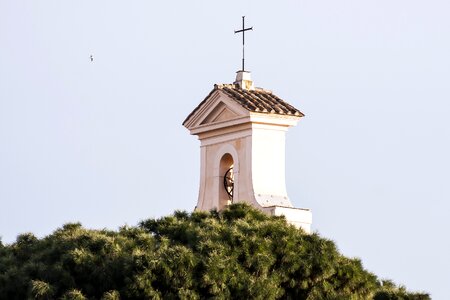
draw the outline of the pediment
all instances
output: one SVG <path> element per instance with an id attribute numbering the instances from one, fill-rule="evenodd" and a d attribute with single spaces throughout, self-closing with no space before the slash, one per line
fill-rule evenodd
<path id="1" fill-rule="evenodd" d="M 231 122 L 233 123 L 241 119 L 249 116 L 249 112 L 227 96 L 222 91 L 215 90 L 193 111 L 183 124 L 186 127 L 191 130 L 192 129 L 200 127 L 208 127 L 209 125 L 226 126 Z"/>
<path id="2" fill-rule="evenodd" d="M 224 104 L 223 102 L 219 102 L 214 108 L 204 119 L 201 123 L 201 125 L 208 124 L 230 120 L 239 117 L 239 114 L 235 112 Z"/>

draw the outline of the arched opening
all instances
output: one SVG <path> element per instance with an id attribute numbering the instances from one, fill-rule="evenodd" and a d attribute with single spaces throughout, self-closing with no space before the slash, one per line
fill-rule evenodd
<path id="1" fill-rule="evenodd" d="M 219 210 L 224 208 L 225 206 L 230 204 L 233 202 L 234 190 L 234 175 L 233 168 L 234 164 L 233 157 L 229 153 L 225 153 L 227 154 L 223 155 L 220 161 L 219 174 L 220 174 L 219 179 L 220 180 L 219 185 Z"/>

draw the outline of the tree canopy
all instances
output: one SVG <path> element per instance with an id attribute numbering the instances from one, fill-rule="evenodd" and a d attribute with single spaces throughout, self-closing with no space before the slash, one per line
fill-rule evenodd
<path id="1" fill-rule="evenodd" d="M 50 235 L 40 239 L 29 233 L 18 236 L 16 241 L 9 245 L 0 244 L 0 299 L 188 299 L 201 299 L 205 298 L 222 299 L 372 299 L 377 300 L 400 299 L 422 300 L 431 298 L 425 293 L 412 293 L 388 280 L 381 280 L 375 275 L 364 269 L 360 260 L 341 255 L 333 242 L 316 234 L 306 234 L 301 230 L 287 224 L 283 217 L 270 217 L 244 204 L 235 204 L 222 211 L 188 213 L 179 211 L 170 216 L 142 221 L 137 227 L 124 226 L 117 231 L 84 229 L 79 223 L 66 224 Z"/>

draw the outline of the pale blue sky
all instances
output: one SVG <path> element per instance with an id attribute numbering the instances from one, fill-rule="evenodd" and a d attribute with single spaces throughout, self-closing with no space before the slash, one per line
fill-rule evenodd
<path id="1" fill-rule="evenodd" d="M 191 210 L 196 204 L 199 180 L 199 142 L 180 124 L 217 83 L 231 83 L 241 63 L 241 39 L 232 32 L 241 26 L 241 16 L 246 15 L 247 24 L 255 29 L 246 36 L 246 64 L 257 86 L 270 89 L 307 115 L 287 136 L 287 191 L 295 206 L 313 209 L 313 229 L 335 241 L 345 255 L 360 257 L 367 268 L 382 277 L 390 278 L 414 290 L 424 290 L 432 293 L 433 299 L 446 299 L 450 274 L 450 242 L 448 237 L 450 204 L 450 57 L 450 1 L 391 0 L 363 1 L 310 0 L 284 1 L 122 1 L 0 0 L 0 235 L 5 243 L 13 242 L 17 234 L 30 231 L 43 237 L 68 221 L 81 221 L 86 227 L 115 229 L 124 224 L 135 225 L 142 219 L 166 215 L 177 209 Z"/>

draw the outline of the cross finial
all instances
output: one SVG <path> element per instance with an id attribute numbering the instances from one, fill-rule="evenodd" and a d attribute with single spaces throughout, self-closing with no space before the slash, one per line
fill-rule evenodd
<path id="1" fill-rule="evenodd" d="M 241 33 L 242 31 L 242 71 L 245 71 L 245 31 L 252 30 L 253 30 L 253 27 L 245 28 L 245 16 L 242 16 L 242 29 L 240 30 L 235 30 L 234 33 Z"/>

